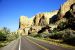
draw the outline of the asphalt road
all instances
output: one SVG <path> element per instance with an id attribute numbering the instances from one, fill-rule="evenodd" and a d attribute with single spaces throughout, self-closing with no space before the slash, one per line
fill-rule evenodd
<path id="1" fill-rule="evenodd" d="M 73 50 L 68 48 L 67 49 L 65 48 L 63 48 L 59 46 L 57 46 L 50 44 L 40 41 L 36 40 L 37 39 L 29 38 L 24 36 L 20 38 L 11 42 L 11 43 L 4 47 L 0 48 L 0 50 Z"/>
<path id="2" fill-rule="evenodd" d="M 43 49 L 31 41 L 30 42 L 27 38 L 23 37 L 21 39 L 21 45 L 20 50 L 43 50 Z"/>
<path id="3" fill-rule="evenodd" d="M 27 38 L 29 39 L 42 46 L 50 50 L 75 50 L 75 49 L 71 48 L 62 48 L 62 47 L 50 44 L 49 44 L 45 42 L 40 41 L 32 38 Z"/>

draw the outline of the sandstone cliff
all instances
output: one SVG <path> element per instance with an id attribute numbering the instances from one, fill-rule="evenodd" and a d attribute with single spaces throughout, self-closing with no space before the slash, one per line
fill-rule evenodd
<path id="1" fill-rule="evenodd" d="M 50 12 L 46 12 L 35 15 L 34 20 L 33 18 L 34 25 L 39 26 L 44 26 L 49 24 L 50 18 L 52 18 L 52 16 L 56 15 L 58 11 L 57 9 L 56 11 Z"/>
<path id="2" fill-rule="evenodd" d="M 56 22 L 58 24 L 58 27 L 57 27 L 59 30 L 63 30 L 69 28 L 75 30 L 75 27 L 74 26 L 75 26 L 75 22 L 74 22 L 75 21 L 75 0 L 67 0 L 67 2 L 64 3 L 59 10 L 57 15 L 58 15 L 58 19 L 60 19 Z M 59 23 L 59 24 L 58 24 Z"/>
<path id="3" fill-rule="evenodd" d="M 60 6 L 59 13 L 58 12 L 59 19 L 63 18 L 63 16 L 64 16 L 66 12 L 70 10 L 70 6 L 74 3 L 75 3 L 75 0 L 67 0 L 64 4 Z M 61 16 L 61 17 L 60 18 L 60 16 Z"/>
<path id="4" fill-rule="evenodd" d="M 31 26 L 32 24 L 32 18 L 28 18 L 27 16 L 21 16 L 19 20 L 19 28 L 23 29 Z"/>
<path id="5" fill-rule="evenodd" d="M 42 29 L 40 28 L 47 26 L 47 25 L 51 27 L 51 29 L 57 28 L 58 25 L 62 22 L 66 22 L 68 20 L 64 18 L 65 14 L 69 11 L 71 10 L 72 11 L 70 7 L 74 2 L 75 4 L 75 1 L 73 0 L 68 0 L 62 5 L 61 5 L 59 10 L 57 10 L 50 12 L 45 12 L 37 14 L 33 17 L 31 18 L 29 18 L 25 16 L 21 16 L 19 22 L 19 28 L 25 32 L 23 33 L 27 33 L 27 35 L 29 30 L 29 33 L 36 33 L 40 30 Z"/>
<path id="6" fill-rule="evenodd" d="M 21 35 L 25 34 L 23 35 L 28 35 L 28 31 L 32 24 L 32 18 L 28 18 L 27 16 L 20 16 L 19 23 L 19 30 L 17 30 L 21 33 L 23 34 Z"/>

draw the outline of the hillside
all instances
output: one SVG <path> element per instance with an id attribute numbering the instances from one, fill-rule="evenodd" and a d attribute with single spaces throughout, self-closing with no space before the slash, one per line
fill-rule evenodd
<path id="1" fill-rule="evenodd" d="M 63 30 L 63 29 L 66 29 L 66 26 L 68 26 L 67 28 L 72 28 L 73 27 L 72 25 L 74 25 L 74 22 L 73 21 L 74 21 L 74 16 L 75 16 L 75 14 L 73 13 L 74 11 L 73 8 L 70 7 L 74 7 L 72 6 L 75 2 L 74 0 L 68 0 L 63 5 L 61 5 L 59 10 L 56 10 L 51 12 L 43 12 L 43 13 L 40 13 L 33 16 L 32 18 L 29 18 L 25 16 L 21 16 L 19 21 L 19 30 L 22 30 L 22 32 L 24 32 L 24 33 L 27 32 L 26 36 L 28 33 L 31 34 L 33 32 L 33 33 L 38 33 L 38 31 L 40 31 L 44 27 L 48 26 L 49 28 L 47 28 L 53 30 L 54 28 L 57 28 L 58 29 L 61 30 L 61 29 Z M 71 20 L 68 19 L 70 14 L 70 17 L 72 17 L 73 21 L 71 22 Z M 65 23 L 64 25 L 65 25 L 65 27 L 64 28 L 61 28 L 63 25 L 61 25 L 61 23 Z M 69 12 L 69 15 L 68 14 L 67 12 Z M 68 24 L 71 23 L 72 25 Z M 70 21 L 69 23 L 68 21 Z M 68 18 L 67 17 L 68 17 Z"/>

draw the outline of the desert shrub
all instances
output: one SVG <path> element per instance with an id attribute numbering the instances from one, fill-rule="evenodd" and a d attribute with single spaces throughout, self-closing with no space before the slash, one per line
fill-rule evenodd
<path id="1" fill-rule="evenodd" d="M 10 31 L 8 28 L 5 27 L 1 29 L 0 32 L 0 41 L 10 41 L 15 39 L 19 37 L 19 35 L 11 32 Z"/>
<path id="2" fill-rule="evenodd" d="M 63 43 L 64 42 L 71 45 L 75 45 L 75 37 L 71 37 L 63 39 Z"/>
<path id="3" fill-rule="evenodd" d="M 0 31 L 0 41 L 5 41 L 7 39 L 7 35 L 8 35 L 10 31 L 5 27 L 3 27 Z"/>
<path id="4" fill-rule="evenodd" d="M 0 31 L 0 41 L 5 41 L 6 39 L 6 35 Z"/>
<path id="5" fill-rule="evenodd" d="M 73 45 L 75 45 L 75 32 L 71 31 L 72 30 L 69 30 L 65 31 L 65 32 L 62 37 L 63 38 L 63 42 Z"/>
<path id="6" fill-rule="evenodd" d="M 19 34 L 15 32 L 11 32 L 11 33 L 7 35 L 7 41 L 11 41 L 17 39 L 19 36 Z"/>
<path id="7" fill-rule="evenodd" d="M 49 33 L 45 31 L 46 32 L 39 33 L 35 35 L 29 35 L 35 37 L 45 38 L 49 37 L 50 34 Z"/>
<path id="8" fill-rule="evenodd" d="M 31 33 L 31 34 L 28 35 L 34 37 L 35 37 L 39 34 L 35 33 Z"/>
<path id="9" fill-rule="evenodd" d="M 42 37 L 40 36 L 42 35 L 38 34 L 33 37 Z"/>
<path id="10" fill-rule="evenodd" d="M 54 28 L 52 31 L 52 33 L 50 33 L 49 37 L 53 39 L 61 39 L 63 34 L 62 32 L 59 32 L 57 28 Z"/>
<path id="11" fill-rule="evenodd" d="M 50 36 L 50 33 L 49 33 L 45 31 L 46 32 L 40 33 L 40 35 L 42 38 L 46 38 Z"/>
<path id="12" fill-rule="evenodd" d="M 53 39 L 62 39 L 62 36 L 63 34 L 59 32 L 54 33 L 50 34 L 50 36 L 49 37 Z"/>
<path id="13" fill-rule="evenodd" d="M 67 28 L 67 23 L 66 22 L 62 22 L 60 23 L 59 24 L 57 28 L 60 30 L 63 30 Z"/>
<path id="14" fill-rule="evenodd" d="M 66 43 L 71 45 L 75 45 L 75 31 L 74 31 L 70 29 L 65 29 L 65 30 L 57 32 L 55 30 L 51 35 L 50 33 L 50 38 L 55 39 L 59 39 L 63 40 L 63 43 Z"/>
<path id="15" fill-rule="evenodd" d="M 15 34 L 15 38 L 18 38 L 19 36 L 19 34 Z"/>
<path id="16" fill-rule="evenodd" d="M 9 34 L 7 37 L 7 41 L 12 41 L 18 38 L 20 36 L 16 34 Z"/>

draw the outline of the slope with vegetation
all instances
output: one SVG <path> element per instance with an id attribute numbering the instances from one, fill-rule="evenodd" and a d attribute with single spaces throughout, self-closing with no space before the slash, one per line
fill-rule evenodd
<path id="1" fill-rule="evenodd" d="M 10 30 L 8 28 L 4 27 L 5 28 L 1 28 L 0 31 L 0 47 L 7 46 L 5 45 L 10 44 L 8 43 L 18 38 L 20 36 L 14 32 L 10 32 Z"/>

